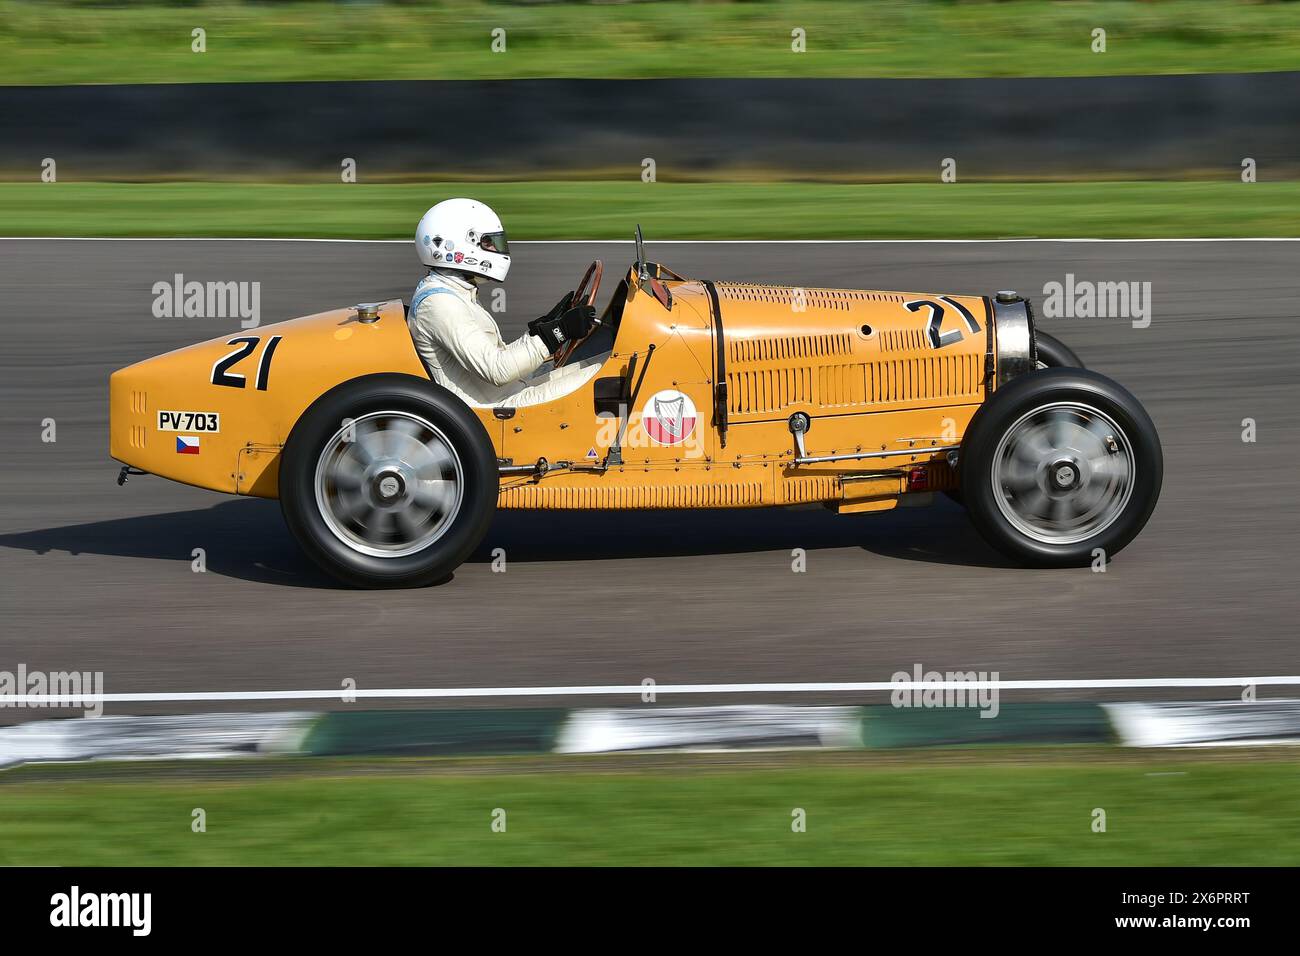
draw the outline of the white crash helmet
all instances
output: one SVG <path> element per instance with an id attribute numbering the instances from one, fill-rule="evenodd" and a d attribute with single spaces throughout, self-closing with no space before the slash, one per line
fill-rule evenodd
<path id="1" fill-rule="evenodd" d="M 504 227 L 495 212 L 485 204 L 467 198 L 455 198 L 438 203 L 427 211 L 418 224 L 415 237 L 417 253 L 421 262 L 432 267 L 457 270 L 478 274 L 497 281 L 504 280 L 509 270 L 510 260 Z"/>

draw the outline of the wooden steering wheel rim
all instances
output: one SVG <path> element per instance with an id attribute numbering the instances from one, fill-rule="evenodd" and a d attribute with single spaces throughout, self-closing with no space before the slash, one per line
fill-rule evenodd
<path id="1" fill-rule="evenodd" d="M 599 290 L 603 273 L 603 262 L 597 258 L 588 266 L 574 294 L 571 307 L 582 305 L 593 307 Z M 582 338 L 566 344 L 557 353 L 553 361 L 553 367 L 558 369 L 564 365 L 572 355 L 595 331 L 594 327 Z"/>

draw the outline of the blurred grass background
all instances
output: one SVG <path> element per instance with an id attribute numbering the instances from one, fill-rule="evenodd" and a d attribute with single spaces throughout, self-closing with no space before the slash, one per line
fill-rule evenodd
<path id="1" fill-rule="evenodd" d="M 380 2 L 189 0 L 0 0 L 0 85 L 433 78 L 743 76 L 965 77 L 1285 70 L 1300 68 L 1300 3 L 1223 0 L 1079 0 L 1075 2 L 915 0 L 771 0 L 700 2 Z M 307 236 L 405 239 L 420 211 L 447 195 L 475 195 L 501 209 L 515 238 L 623 238 L 635 220 L 658 238 L 901 238 L 1287 236 L 1300 234 L 1296 185 L 1277 181 L 1243 186 L 1229 168 L 1218 182 L 940 183 L 876 184 L 786 182 L 778 169 L 768 182 L 442 182 L 341 184 L 229 183 L 80 183 L 65 166 L 58 182 L 0 184 L 0 234 L 14 236 Z M 791 53 L 791 30 L 806 30 L 808 53 Z M 207 53 L 191 53 L 191 30 L 206 29 Z M 1092 29 L 1107 30 L 1107 53 L 1092 53 Z M 506 53 L 491 52 L 492 29 L 506 29 Z"/>
<path id="2" fill-rule="evenodd" d="M 756 239 L 1088 237 L 1171 238 L 1175 237 L 1300 236 L 1300 183 L 1166 182 L 847 184 L 823 183 L 649 183 L 625 182 L 447 182 L 376 184 L 198 183 L 0 183 L 0 236 L 128 236 L 311 237 L 409 240 L 420 212 L 441 199 L 464 194 L 487 202 L 503 216 L 512 239 L 626 239 L 639 221 L 650 239 Z"/>
<path id="3" fill-rule="evenodd" d="M 194 764 L 155 771 L 109 766 L 70 768 L 80 780 L 47 767 L 8 771 L 0 795 L 0 865 L 889 865 L 1186 866 L 1293 865 L 1300 861 L 1300 766 L 1276 752 L 1151 754 L 1076 747 L 1034 757 L 1013 748 L 918 752 L 902 755 L 811 754 L 608 756 L 599 761 L 576 758 L 371 761 L 361 766 L 304 761 L 196 769 Z M 207 832 L 191 832 L 193 808 L 206 810 Z M 793 808 L 806 811 L 807 832 L 791 832 Z M 490 829 L 494 809 L 506 810 L 506 833 Z M 1092 832 L 1094 807 L 1106 812 L 1106 832 Z"/>
<path id="4" fill-rule="evenodd" d="M 1107 0 L 972 2 L 945 0 L 768 0 L 764 2 L 486 2 L 479 0 L 384 2 L 270 2 L 127 0 L 0 0 L 0 85 L 553 77 L 819 76 L 888 77 L 1050 76 L 1291 70 L 1300 68 L 1300 3 L 1247 0 Z M 205 29 L 207 53 L 191 52 L 191 30 Z M 792 29 L 806 31 L 807 53 L 791 53 Z M 491 52 L 491 30 L 506 30 L 506 52 Z M 1106 30 L 1107 51 L 1093 53 L 1092 29 Z"/>

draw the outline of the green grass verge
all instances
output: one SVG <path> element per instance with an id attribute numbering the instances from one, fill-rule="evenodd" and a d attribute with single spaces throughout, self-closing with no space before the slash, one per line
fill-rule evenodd
<path id="1" fill-rule="evenodd" d="M 1300 67 L 1300 4 L 1194 0 L 1045 3 L 1028 0 L 977 3 L 772 0 L 764 3 L 500 4 L 470 0 L 434 4 L 210 3 L 191 5 L 137 2 L 114 8 L 67 0 L 5 0 L 0 3 L 0 84 L 27 84 L 449 78 L 719 76 L 1026 76 L 1286 70 Z M 195 28 L 206 30 L 206 53 L 190 51 Z M 1094 54 L 1092 30 L 1106 30 L 1107 52 Z M 806 53 L 791 52 L 794 29 L 806 31 Z M 505 29 L 506 52 L 492 52 L 492 30 Z"/>
<path id="2" fill-rule="evenodd" d="M 645 183 L 629 182 L 438 183 L 305 185 L 229 183 L 0 183 L 0 236 L 155 236 L 409 238 L 421 213 L 440 199 L 464 194 L 486 201 L 499 211 L 513 239 L 627 239 L 638 221 L 651 239 L 945 238 L 1053 237 L 1235 237 L 1300 235 L 1300 183 L 1175 182 L 994 184 Z"/>
<path id="3" fill-rule="evenodd" d="M 1043 758 L 1016 757 L 1016 752 L 930 752 L 901 759 L 780 759 L 768 770 L 716 760 L 709 767 L 682 758 L 611 760 L 616 772 L 592 772 L 593 761 L 531 763 L 512 770 L 508 761 L 461 761 L 431 773 L 437 762 L 392 761 L 393 772 L 363 775 L 317 769 L 255 778 L 179 770 L 185 777 L 163 776 L 130 782 L 101 777 L 25 779 L 23 774 L 0 781 L 0 865 L 586 864 L 1061 865 L 1293 865 L 1300 861 L 1300 769 L 1294 762 L 1220 754 L 1173 759 L 1078 748 Z M 506 833 L 494 833 L 489 826 L 495 808 L 506 810 Z M 806 811 L 807 832 L 791 832 L 793 809 Z M 192 811 L 206 811 L 206 833 L 191 832 Z M 1095 808 L 1105 810 L 1106 833 L 1092 832 Z"/>

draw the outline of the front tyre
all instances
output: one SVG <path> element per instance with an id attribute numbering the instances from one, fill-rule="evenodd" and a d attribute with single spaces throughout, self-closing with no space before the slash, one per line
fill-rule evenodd
<path id="1" fill-rule="evenodd" d="M 1086 367 L 1076 353 L 1064 343 L 1055 337 L 1036 328 L 1035 333 L 1036 366 L 1038 369 L 1064 367 L 1082 368 Z"/>
<path id="2" fill-rule="evenodd" d="M 1037 329 L 1035 331 L 1036 368 L 1040 370 L 1047 368 L 1070 367 L 1084 369 L 1084 364 L 1075 352 L 1054 336 Z M 950 490 L 945 492 L 951 499 L 959 504 L 964 504 L 961 490 Z"/>
<path id="3" fill-rule="evenodd" d="M 412 376 L 385 374 L 363 377 L 332 389 L 311 406 L 292 430 L 283 452 L 279 480 L 281 507 L 287 524 L 305 553 L 324 570 L 344 583 L 358 587 L 419 587 L 445 579 L 473 552 L 484 536 L 493 516 L 498 492 L 497 458 L 489 437 L 477 416 L 457 397 L 433 383 Z"/>
<path id="4" fill-rule="evenodd" d="M 1118 384 L 1094 372 L 1076 368 L 1038 370 L 1019 377 L 1000 390 L 979 410 L 963 440 L 960 462 L 962 498 L 977 529 L 989 543 L 1019 563 L 1045 567 L 1080 566 L 1115 555 L 1142 530 L 1155 507 L 1163 479 L 1162 451 L 1155 427 L 1137 400 Z"/>

